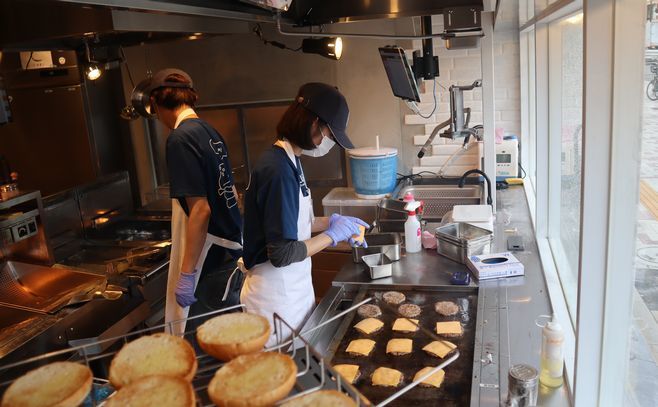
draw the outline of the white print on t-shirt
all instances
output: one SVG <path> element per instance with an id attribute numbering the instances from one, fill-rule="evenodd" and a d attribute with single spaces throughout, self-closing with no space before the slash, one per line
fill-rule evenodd
<path id="1" fill-rule="evenodd" d="M 227 154 L 225 146 L 223 142 L 221 141 L 213 142 L 211 138 L 209 141 L 210 145 L 211 148 L 216 155 L 220 155 L 220 158 L 223 159 L 227 158 Z"/>
<path id="2" fill-rule="evenodd" d="M 237 200 L 235 196 L 232 183 L 230 177 L 228 177 L 223 163 L 220 163 L 219 168 L 218 193 L 219 196 L 224 198 L 228 209 L 237 205 Z M 226 159 L 227 155 L 225 146 L 222 141 L 213 142 L 211 138 L 209 141 L 211 148 L 216 155 L 219 155 L 221 160 Z"/>
<path id="3" fill-rule="evenodd" d="M 224 197 L 227 207 L 231 208 L 237 205 L 237 200 L 234 193 L 232 183 L 230 178 L 226 177 L 226 170 L 223 163 L 219 165 L 219 172 L 220 172 L 218 184 L 219 187 L 218 192 L 219 196 Z"/>

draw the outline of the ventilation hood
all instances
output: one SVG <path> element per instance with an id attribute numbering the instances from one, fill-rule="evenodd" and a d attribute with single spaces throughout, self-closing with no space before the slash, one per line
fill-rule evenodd
<path id="1" fill-rule="evenodd" d="M 457 7 L 471 7 L 484 11 L 495 11 L 498 0 L 293 0 L 288 10 L 283 13 L 279 10 L 256 4 L 267 4 L 269 0 L 25 0 L 1 0 L 0 5 L 0 50 L 26 50 L 64 48 L 75 49 L 83 46 L 83 38 L 95 36 L 100 45 L 133 45 L 148 41 L 165 40 L 197 33 L 216 35 L 225 34 L 249 33 L 248 22 L 273 22 L 278 19 L 284 24 L 298 26 L 342 23 L 354 21 L 442 14 L 445 9 Z"/>
<path id="2" fill-rule="evenodd" d="M 241 7 L 233 7 L 230 0 L 211 2 L 217 5 L 225 3 L 221 13 L 202 8 L 196 8 L 180 14 L 160 12 L 132 7 L 149 3 L 165 3 L 153 1 L 115 1 L 116 5 L 112 7 L 101 7 L 90 2 L 78 2 L 43 0 L 1 0 L 0 5 L 0 50 L 10 51 L 46 49 L 79 49 L 83 44 L 83 38 L 95 37 L 98 45 L 134 45 L 144 42 L 173 39 L 196 33 L 215 35 L 249 33 L 248 21 L 273 21 L 271 12 L 254 6 L 237 4 Z"/>

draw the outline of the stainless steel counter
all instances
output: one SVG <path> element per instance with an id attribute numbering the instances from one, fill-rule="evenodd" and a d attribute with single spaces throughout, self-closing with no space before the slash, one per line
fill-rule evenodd
<path id="1" fill-rule="evenodd" d="M 514 254 L 525 266 L 525 276 L 521 277 L 470 283 L 478 287 L 478 307 L 471 396 L 471 406 L 500 406 L 507 400 L 508 368 L 516 363 L 525 363 L 540 368 L 541 329 L 534 324 L 537 316 L 552 313 L 523 187 L 513 187 L 499 192 L 495 229 L 494 251 L 506 251 L 507 230 L 515 229 L 524 238 L 525 250 Z M 449 278 L 453 272 L 466 270 L 465 266 L 438 255 L 433 251 L 422 251 L 418 253 L 405 255 L 394 265 L 392 277 L 371 281 L 363 265 L 351 264 L 344 266 L 334 280 L 334 286 L 327 294 L 307 322 L 302 332 L 329 318 L 337 310 L 341 309 L 341 303 L 350 301 L 355 288 L 364 284 L 426 286 L 450 286 Z M 566 385 L 554 390 L 540 385 L 538 406 L 570 406 L 568 389 Z M 326 335 L 335 327 L 329 326 L 323 330 L 314 332 L 308 340 L 322 353 Z"/>

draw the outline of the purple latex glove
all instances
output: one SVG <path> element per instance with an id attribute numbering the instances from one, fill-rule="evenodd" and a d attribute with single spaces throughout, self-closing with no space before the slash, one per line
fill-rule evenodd
<path id="1" fill-rule="evenodd" d="M 194 288 L 196 276 L 196 270 L 192 273 L 180 273 L 180 275 L 176 286 L 175 293 L 177 303 L 182 307 L 187 307 L 196 302 L 197 300 L 194 294 Z"/>
<path id="2" fill-rule="evenodd" d="M 329 227 L 324 233 L 328 235 L 332 240 L 332 246 L 336 246 L 338 242 L 349 240 L 354 234 L 358 235 L 360 231 L 356 223 L 346 217 L 335 214 L 331 216 Z"/>
<path id="3" fill-rule="evenodd" d="M 349 220 L 358 225 L 364 226 L 367 230 L 371 226 L 364 221 L 358 218 L 350 216 L 345 216 L 337 214 L 332 214 L 329 220 L 330 227 L 335 220 L 341 217 Z M 348 239 L 348 243 L 352 246 L 361 246 L 367 248 L 368 246 L 365 237 L 361 243 L 356 241 L 351 237 Z M 358 234 L 360 233 L 355 233 Z"/>

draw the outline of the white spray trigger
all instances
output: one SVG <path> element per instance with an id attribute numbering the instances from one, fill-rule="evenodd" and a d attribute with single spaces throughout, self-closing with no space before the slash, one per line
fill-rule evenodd
<path id="1" fill-rule="evenodd" d="M 421 202 L 417 201 L 410 201 L 412 202 L 408 202 L 405 206 L 405 210 L 409 212 L 412 212 L 419 208 L 421 204 Z"/>

